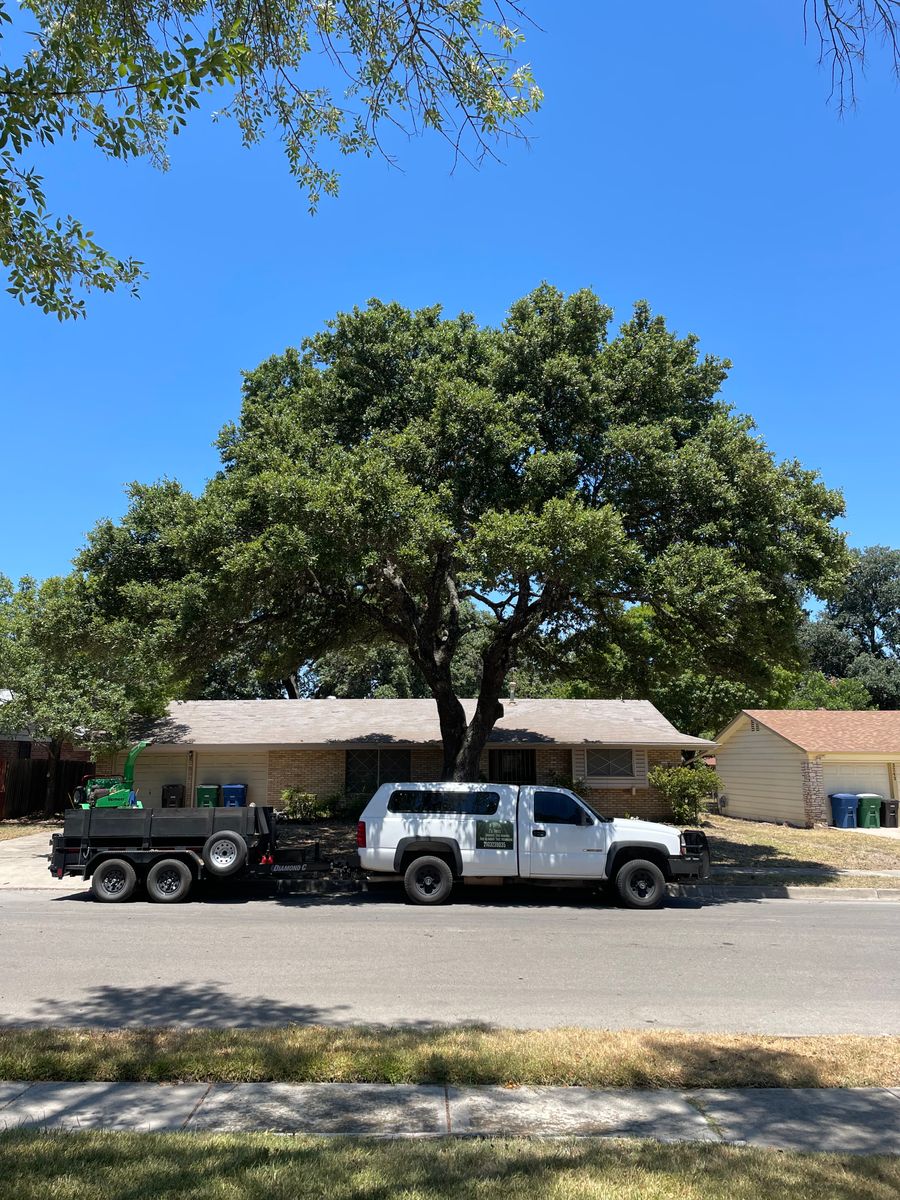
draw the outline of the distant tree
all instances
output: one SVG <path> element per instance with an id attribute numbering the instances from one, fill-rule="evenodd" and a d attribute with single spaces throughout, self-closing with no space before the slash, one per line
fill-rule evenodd
<path id="1" fill-rule="evenodd" d="M 0 704 L 0 733 L 28 733 L 34 741 L 45 745 L 49 754 L 45 809 L 52 811 L 62 744 L 69 742 L 98 751 L 119 749 L 130 742 L 134 718 L 160 716 L 166 701 L 166 681 L 159 671 L 159 659 L 148 640 L 142 641 L 128 622 L 112 622 L 96 613 L 84 582 L 76 577 L 53 577 L 39 585 L 26 577 L 14 590 L 7 579 L 0 581 L 0 688 L 8 689 L 12 698 Z"/>
<path id="2" fill-rule="evenodd" d="M 184 127 L 208 91 L 222 96 L 217 116 L 234 119 L 244 145 L 253 145 L 270 130 L 282 141 L 290 170 L 315 209 L 321 196 L 338 193 L 335 155 L 385 153 L 383 131 L 394 127 L 411 136 L 430 129 L 449 141 L 454 155 L 479 160 L 502 138 L 521 136 L 523 122 L 542 100 L 529 68 L 512 60 L 522 39 L 514 24 L 521 13 L 516 2 L 471 0 L 264 0 L 248 5 L 216 0 L 146 0 L 141 6 L 101 0 L 0 0 L 0 32 L 7 26 L 25 51 L 0 64 L 0 262 L 7 268 L 11 294 L 61 318 L 84 314 L 83 290 L 138 286 L 143 264 L 103 251 L 81 220 L 71 216 L 58 220 L 48 210 L 43 180 L 30 165 L 35 146 L 48 147 L 69 136 L 89 142 L 104 156 L 126 160 L 143 157 L 166 169 L 168 137 Z"/>
<path id="3" fill-rule="evenodd" d="M 246 375 L 241 424 L 226 427 L 220 441 L 224 467 L 197 499 L 170 484 L 137 489 L 123 523 L 98 526 L 78 563 L 115 615 L 172 628 L 181 663 L 213 660 L 236 647 L 257 646 L 272 679 L 330 651 L 391 641 L 404 649 L 437 703 L 447 778 L 474 779 L 482 749 L 500 715 L 508 672 L 537 647 L 566 646 L 582 632 L 597 653 L 631 652 L 628 611 L 642 605 L 649 644 L 740 679 L 795 653 L 799 591 L 830 595 L 846 569 L 843 541 L 831 522 L 842 510 L 841 498 L 795 462 L 777 464 L 745 418 L 735 416 L 717 394 L 728 364 L 699 354 L 695 337 L 678 338 L 642 303 L 614 338 L 607 333 L 612 313 L 588 290 L 566 297 L 544 285 L 514 305 L 501 329 L 479 328 L 468 314 L 445 320 L 437 307 L 414 312 L 381 302 L 337 317 L 325 331 Z M 477 704 L 467 718 L 453 670 L 465 635 L 462 616 L 467 601 L 491 615 L 480 653 Z"/>
<path id="4" fill-rule="evenodd" d="M 851 569 L 842 594 L 836 599 L 829 601 L 820 615 L 801 628 L 801 638 L 812 667 L 831 677 L 852 679 L 863 685 L 880 709 L 900 709 L 900 551 L 881 546 L 874 546 L 861 551 L 853 551 Z"/>
<path id="5" fill-rule="evenodd" d="M 870 694 L 862 681 L 857 678 L 844 679 L 827 677 L 821 671 L 807 672 L 799 678 L 793 690 L 786 700 L 784 707 L 798 709 L 863 710 L 874 708 Z"/>

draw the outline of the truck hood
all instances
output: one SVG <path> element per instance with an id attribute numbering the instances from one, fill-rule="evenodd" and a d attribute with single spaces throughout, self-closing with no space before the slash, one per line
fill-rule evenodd
<path id="1" fill-rule="evenodd" d="M 611 822 L 615 836 L 625 838 L 645 838 L 663 842 L 674 848 L 676 852 L 679 845 L 680 833 L 679 829 L 673 826 L 636 819 L 624 818 L 616 818 Z"/>

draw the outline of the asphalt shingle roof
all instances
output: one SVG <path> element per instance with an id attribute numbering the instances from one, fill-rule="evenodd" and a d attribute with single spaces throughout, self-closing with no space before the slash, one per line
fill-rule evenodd
<path id="1" fill-rule="evenodd" d="M 745 709 L 746 714 L 807 752 L 824 753 L 879 753 L 900 754 L 900 711 L 767 710 Z"/>
<path id="2" fill-rule="evenodd" d="M 148 730 L 148 734 L 158 743 L 242 746 L 339 746 L 369 744 L 439 744 L 441 740 L 436 704 L 430 699 L 406 699 L 322 700 L 256 700 L 172 702 L 166 717 Z M 679 733 L 648 701 L 524 699 L 504 702 L 505 712 L 491 735 L 490 744 L 599 744 L 707 748 L 714 743 Z M 462 701 L 469 717 L 474 712 L 475 700 Z"/>

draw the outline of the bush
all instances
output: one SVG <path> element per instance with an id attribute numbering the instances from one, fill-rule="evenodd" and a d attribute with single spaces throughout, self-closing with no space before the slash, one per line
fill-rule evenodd
<path id="1" fill-rule="evenodd" d="M 675 822 L 680 825 L 696 823 L 699 819 L 704 801 L 717 794 L 719 779 L 714 769 L 702 764 L 694 766 L 658 767 L 651 769 L 648 775 L 650 784 L 666 798 L 671 805 Z"/>
<path id="2" fill-rule="evenodd" d="M 321 798 L 316 794 L 303 791 L 297 788 L 286 788 L 281 792 L 282 814 L 285 818 L 306 822 L 326 819 L 332 815 L 327 798 Z"/>

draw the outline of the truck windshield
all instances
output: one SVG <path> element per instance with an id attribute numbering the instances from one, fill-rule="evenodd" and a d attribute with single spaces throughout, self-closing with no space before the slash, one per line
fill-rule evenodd
<path id="1" fill-rule="evenodd" d="M 581 804 L 585 806 L 597 819 L 603 822 L 607 822 L 612 820 L 599 811 L 596 806 L 584 797 L 579 794 L 578 798 Z"/>

